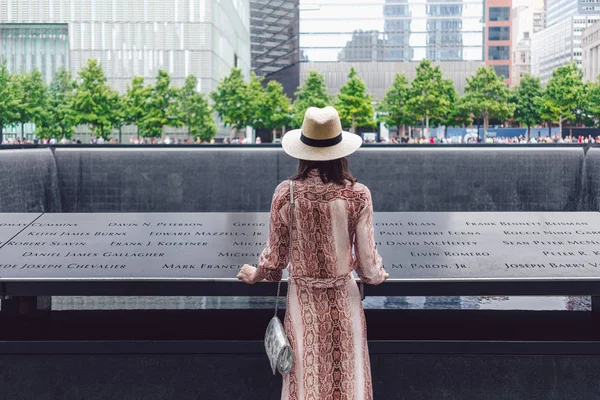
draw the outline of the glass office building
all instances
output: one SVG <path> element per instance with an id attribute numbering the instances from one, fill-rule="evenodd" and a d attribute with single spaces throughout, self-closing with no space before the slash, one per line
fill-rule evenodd
<path id="1" fill-rule="evenodd" d="M 303 60 L 316 62 L 333 61 L 419 61 L 425 59 L 436 61 L 484 61 L 484 0 L 300 0 L 300 46 Z"/>
<path id="2" fill-rule="evenodd" d="M 232 66 L 239 66 L 247 76 L 250 70 L 249 0 L 85 0 L 1 0 L 0 5 L 0 57 L 7 59 L 10 67 L 16 70 L 38 68 L 47 76 L 60 66 L 67 65 L 75 77 L 78 71 L 91 57 L 101 62 L 111 87 L 123 92 L 134 76 L 141 76 L 152 82 L 160 69 L 168 70 L 174 85 L 182 85 L 188 75 L 193 74 L 199 79 L 199 89 L 206 93 L 212 91 L 224 75 L 228 74 Z"/>
<path id="3" fill-rule="evenodd" d="M 0 24 L 0 60 L 5 60 L 10 71 L 32 71 L 35 67 L 41 72 L 45 81 L 49 83 L 59 69 L 64 68 L 68 69 L 69 63 L 68 24 Z"/>
<path id="4" fill-rule="evenodd" d="M 546 0 L 547 24 L 548 27 L 565 20 L 569 17 L 577 15 L 589 15 L 600 14 L 600 0 Z"/>
<path id="5" fill-rule="evenodd" d="M 250 0 L 251 43 L 252 69 L 258 76 L 266 76 L 298 63 L 299 59 L 299 38 L 298 34 L 299 20 L 299 0 Z"/>

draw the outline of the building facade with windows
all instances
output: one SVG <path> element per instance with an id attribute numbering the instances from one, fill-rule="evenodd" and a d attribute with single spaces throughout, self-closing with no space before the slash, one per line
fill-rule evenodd
<path id="1" fill-rule="evenodd" d="M 589 82 L 598 80 L 600 75 L 600 22 L 589 27 L 583 31 L 582 38 L 583 55 L 582 60 L 582 69 L 584 81 Z"/>
<path id="2" fill-rule="evenodd" d="M 91 58 L 100 60 L 111 87 L 123 92 L 134 76 L 142 76 L 152 83 L 160 68 L 168 71 L 174 85 L 182 85 L 188 75 L 193 74 L 198 78 L 200 90 L 206 93 L 213 91 L 220 79 L 236 64 L 248 75 L 250 66 L 249 0 L 129 0 L 125 1 L 111 0 L 3 0 L 0 4 L 0 59 L 6 59 L 9 69 L 13 71 L 40 69 L 48 82 L 59 67 L 68 67 L 76 77 L 78 71 Z"/>
<path id="3" fill-rule="evenodd" d="M 563 65 L 574 62 L 581 68 L 583 51 L 582 44 L 582 33 L 584 30 L 600 20 L 600 14 L 584 15 L 574 14 L 548 27 L 544 30 L 534 35 L 531 41 L 531 64 L 532 74 L 540 77 L 543 83 L 547 82 L 552 75 L 553 70 Z"/>
<path id="4" fill-rule="evenodd" d="M 368 61 L 419 61 L 425 59 L 436 61 L 483 61 L 484 45 L 484 0 L 337 0 L 300 0 L 300 48 L 304 60 L 314 62 L 353 61 L 357 59 Z"/>
<path id="5" fill-rule="evenodd" d="M 252 69 L 258 76 L 267 76 L 298 63 L 299 59 L 299 0 L 250 0 L 250 7 L 251 45 Z"/>
<path id="6" fill-rule="evenodd" d="M 525 35 L 525 37 L 518 42 L 514 49 L 513 54 L 512 75 L 511 82 L 512 86 L 516 86 L 520 85 L 521 79 L 525 74 L 531 74 L 531 42 L 529 35 Z"/>
<path id="7" fill-rule="evenodd" d="M 541 31 L 545 28 L 545 22 L 543 2 L 539 1 L 537 3 L 513 8 L 512 41 L 513 48 L 511 85 L 516 86 L 520 84 L 520 81 L 523 76 L 531 73 L 531 36 Z"/>
<path id="8" fill-rule="evenodd" d="M 503 76 L 507 85 L 511 84 L 512 48 L 512 0 L 486 0 L 486 6 L 487 10 L 486 15 L 486 20 L 485 41 L 486 45 L 485 52 L 485 64 L 494 68 L 498 76 Z"/>
<path id="9" fill-rule="evenodd" d="M 421 60 L 428 59 L 439 65 L 445 77 L 453 80 L 458 90 L 462 92 L 466 78 L 474 74 L 478 67 L 485 64 L 484 52 L 485 46 L 485 19 L 484 0 L 300 0 L 300 76 L 301 83 L 310 70 L 314 69 L 322 73 L 331 93 L 336 93 L 345 82 L 351 66 L 355 66 L 360 77 L 365 80 L 369 92 L 373 94 L 375 100 L 379 100 L 393 83 L 395 73 L 404 72 L 410 80 L 414 75 L 414 70 Z"/>

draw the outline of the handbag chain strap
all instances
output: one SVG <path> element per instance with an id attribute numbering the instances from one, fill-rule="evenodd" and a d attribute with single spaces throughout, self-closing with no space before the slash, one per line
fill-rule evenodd
<path id="1" fill-rule="evenodd" d="M 293 217 L 293 211 L 295 202 L 294 199 L 293 184 L 293 180 L 290 180 L 290 218 L 289 241 L 289 248 L 288 257 L 291 263 L 292 253 L 292 239 Z M 282 279 L 280 279 L 278 283 L 276 300 L 275 305 L 275 310 L 274 315 L 277 316 L 280 293 L 281 283 Z M 289 282 L 288 285 L 289 287 Z"/>

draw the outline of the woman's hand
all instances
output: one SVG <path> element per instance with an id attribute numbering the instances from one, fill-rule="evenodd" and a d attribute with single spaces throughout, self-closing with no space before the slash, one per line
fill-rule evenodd
<path id="1" fill-rule="evenodd" d="M 247 264 L 245 264 L 240 270 L 238 274 L 237 275 L 237 279 L 238 279 L 248 284 L 253 284 L 258 282 L 259 280 L 257 274 L 257 268 Z"/>

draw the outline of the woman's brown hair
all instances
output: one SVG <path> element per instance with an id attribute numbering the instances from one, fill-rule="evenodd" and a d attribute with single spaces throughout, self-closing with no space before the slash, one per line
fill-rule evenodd
<path id="1" fill-rule="evenodd" d="M 350 172 L 348 166 L 348 162 L 346 158 L 341 158 L 339 159 L 324 161 L 317 161 L 299 160 L 297 174 L 290 179 L 297 180 L 303 180 L 307 178 L 312 169 L 318 169 L 321 180 L 325 183 L 333 182 L 339 185 L 343 185 L 349 182 L 353 185 L 357 180 Z"/>

